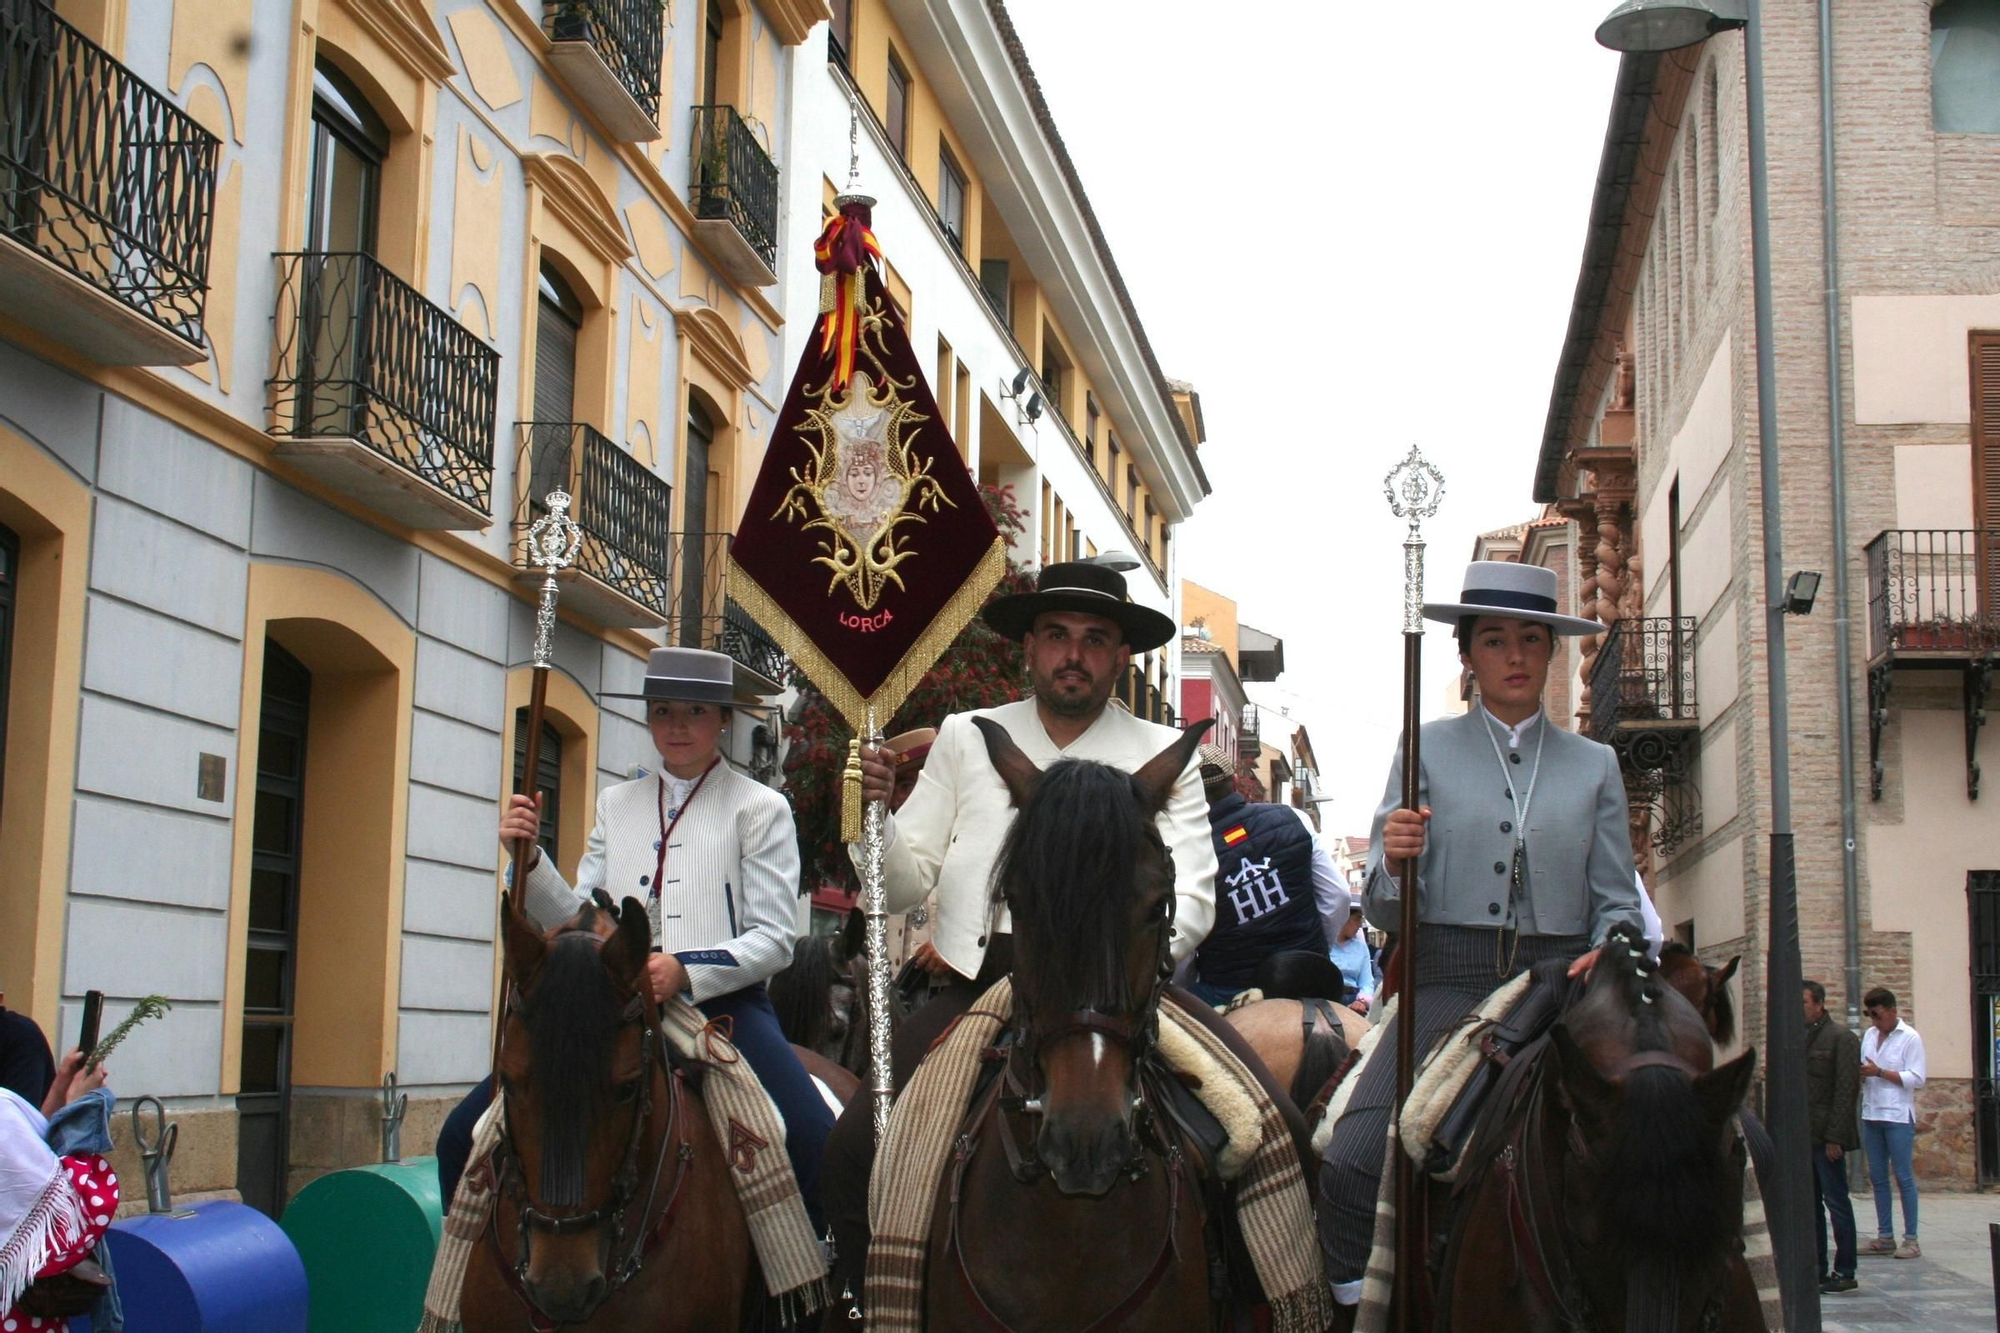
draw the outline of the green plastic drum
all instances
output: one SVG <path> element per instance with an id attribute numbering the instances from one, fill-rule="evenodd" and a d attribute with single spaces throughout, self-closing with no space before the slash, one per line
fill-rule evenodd
<path id="1" fill-rule="evenodd" d="M 395 1164 L 378 1164 L 334 1172 L 309 1183 L 288 1205 L 281 1224 L 303 1260 L 309 1282 L 311 1333 L 410 1333 L 421 1319 L 423 1299 L 441 1233 L 441 1199 L 436 1158 L 423 1156 Z"/>

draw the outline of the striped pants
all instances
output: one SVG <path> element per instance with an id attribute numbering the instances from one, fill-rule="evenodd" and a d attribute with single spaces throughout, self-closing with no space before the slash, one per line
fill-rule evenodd
<path id="1" fill-rule="evenodd" d="M 1320 1171 L 1318 1226 L 1329 1282 L 1356 1282 L 1364 1276 L 1378 1203 L 1385 1140 L 1396 1095 L 1396 1025 L 1407 1005 L 1399 1001 L 1399 1014 L 1390 1020 L 1391 1031 L 1383 1033 L 1331 1137 Z M 1496 929 L 1423 923 L 1418 929 L 1419 968 L 1415 1050 L 1420 1063 L 1434 1042 L 1503 983 L 1547 958 L 1580 956 L 1590 945 L 1585 936 L 1520 936 L 1509 970 L 1502 970 L 1509 941 Z"/>

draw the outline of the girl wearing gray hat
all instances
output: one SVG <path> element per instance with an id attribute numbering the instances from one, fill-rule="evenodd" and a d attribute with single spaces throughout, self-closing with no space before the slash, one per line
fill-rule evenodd
<path id="1" fill-rule="evenodd" d="M 1419 810 L 1404 810 L 1400 744 L 1374 824 L 1363 899 L 1368 920 L 1387 930 L 1399 929 L 1403 868 L 1415 863 L 1420 981 L 1414 1006 L 1405 993 L 1392 1024 L 1414 1017 L 1418 1052 L 1500 985 L 1545 958 L 1572 958 L 1571 976 L 1587 970 L 1612 925 L 1623 920 L 1637 932 L 1641 918 L 1630 841 L 1627 798 L 1616 755 L 1609 747 L 1552 724 L 1541 705 L 1555 636 L 1601 634 L 1602 624 L 1558 613 L 1554 571 L 1508 562 L 1473 562 L 1457 602 L 1425 604 L 1425 618 L 1456 625 L 1461 660 L 1477 682 L 1479 702 L 1465 714 L 1423 724 Z M 1355 1303 L 1368 1258 L 1388 1121 L 1395 1099 L 1396 1061 L 1370 1060 L 1332 1136 L 1321 1167 L 1319 1223 L 1329 1279 L 1342 1303 Z M 1378 1050 L 1393 1053 L 1397 1037 L 1385 1032 Z"/>

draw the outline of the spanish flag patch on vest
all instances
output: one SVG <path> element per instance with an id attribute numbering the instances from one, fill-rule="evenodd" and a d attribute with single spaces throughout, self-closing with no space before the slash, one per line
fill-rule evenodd
<path id="1" fill-rule="evenodd" d="M 1247 826 L 1239 825 L 1225 831 L 1222 835 L 1222 840 L 1225 846 L 1232 846 L 1248 837 Z"/>

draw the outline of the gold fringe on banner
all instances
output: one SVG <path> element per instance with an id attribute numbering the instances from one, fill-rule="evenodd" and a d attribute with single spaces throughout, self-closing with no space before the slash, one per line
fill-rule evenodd
<path id="1" fill-rule="evenodd" d="M 868 709 L 872 706 L 884 727 L 950 644 L 972 622 L 1007 570 L 1006 539 L 997 536 L 968 578 L 938 612 L 872 696 L 864 697 L 818 646 L 731 557 L 726 583 L 730 596 L 763 628 L 842 718 L 856 737 L 866 729 Z"/>

